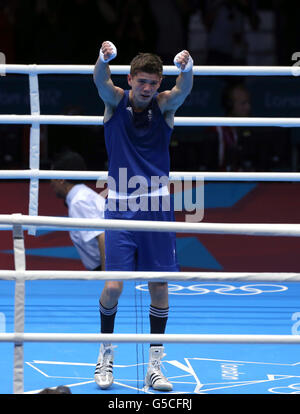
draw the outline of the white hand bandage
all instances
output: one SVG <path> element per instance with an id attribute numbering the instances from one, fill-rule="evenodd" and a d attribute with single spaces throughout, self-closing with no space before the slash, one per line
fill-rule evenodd
<path id="1" fill-rule="evenodd" d="M 191 56 L 189 54 L 189 58 L 187 64 L 186 64 L 184 69 L 181 69 L 181 64 L 178 60 L 183 52 L 183 51 L 177 54 L 174 59 L 174 65 L 179 68 L 182 72 L 186 72 L 190 71 L 193 67 L 193 60 Z"/>
<path id="2" fill-rule="evenodd" d="M 102 52 L 102 48 L 100 48 L 100 52 L 99 55 L 102 62 L 106 63 L 110 61 L 116 57 L 117 55 L 117 50 L 115 46 L 112 42 L 108 41 L 107 42 L 113 50 L 112 53 L 109 58 L 105 60 L 103 50 Z"/>

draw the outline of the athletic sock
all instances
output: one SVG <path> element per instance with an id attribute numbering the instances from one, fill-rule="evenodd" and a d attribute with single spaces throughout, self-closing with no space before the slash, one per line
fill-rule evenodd
<path id="1" fill-rule="evenodd" d="M 114 329 L 115 316 L 116 316 L 118 304 L 117 304 L 112 308 L 105 308 L 99 301 L 99 307 L 101 323 L 101 333 L 113 333 Z"/>
<path id="2" fill-rule="evenodd" d="M 165 331 L 166 326 L 168 318 L 169 307 L 162 309 L 150 305 L 149 315 L 150 321 L 150 330 L 151 334 L 163 334 Z M 150 344 L 150 346 L 162 346 L 162 344 Z"/>

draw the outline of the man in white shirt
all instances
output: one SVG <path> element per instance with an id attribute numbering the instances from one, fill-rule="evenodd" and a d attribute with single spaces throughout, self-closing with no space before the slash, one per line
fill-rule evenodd
<path id="1" fill-rule="evenodd" d="M 79 181 L 62 179 L 51 179 L 51 185 L 58 198 L 64 199 L 68 209 L 68 216 L 74 218 L 83 218 L 104 219 L 105 199 L 89 187 Z M 77 250 L 83 264 L 87 270 L 104 270 L 105 260 L 105 253 L 104 230 L 99 229 L 95 231 L 83 230 L 79 230 L 70 231 L 70 237 Z M 75 171 L 86 170 L 86 166 L 82 157 L 78 154 L 74 152 L 65 152 L 54 161 L 52 165 L 52 170 L 60 170 Z"/>

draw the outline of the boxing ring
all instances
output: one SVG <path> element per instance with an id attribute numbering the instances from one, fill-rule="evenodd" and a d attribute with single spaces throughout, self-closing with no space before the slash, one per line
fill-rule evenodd
<path id="1" fill-rule="evenodd" d="M 205 282 L 210 285 L 216 285 L 219 293 L 224 294 L 224 282 L 236 282 L 238 285 L 245 282 L 290 283 L 297 285 L 300 280 L 300 273 L 283 272 L 279 273 L 223 272 L 178 272 L 174 273 L 138 272 L 118 272 L 60 271 L 26 270 L 26 250 L 24 240 L 24 231 L 34 236 L 38 229 L 55 231 L 107 229 L 117 230 L 122 229 L 141 231 L 156 231 L 184 233 L 234 235 L 300 237 L 300 224 L 272 224 L 196 223 L 180 222 L 168 223 L 136 221 L 75 219 L 38 215 L 39 195 L 39 181 L 58 178 L 107 181 L 107 172 L 48 171 L 39 169 L 40 151 L 40 124 L 81 125 L 103 125 L 103 116 L 61 116 L 40 114 L 38 76 L 45 74 L 79 74 L 92 75 L 94 66 L 34 65 L 0 65 L 0 72 L 29 75 L 31 115 L 0 115 L 0 124 L 31 124 L 30 139 L 29 170 L 1 170 L 0 179 L 17 179 L 30 180 L 29 210 L 28 215 L 16 214 L 0 214 L 0 230 L 12 231 L 15 270 L 0 270 L 0 280 L 14 281 L 14 333 L 0 332 L 0 342 L 14 343 L 13 391 L 16 395 L 24 393 L 24 344 L 29 343 L 93 343 L 98 344 L 103 341 L 118 343 L 137 344 L 149 343 L 154 341 L 172 344 L 261 344 L 268 345 L 277 344 L 290 346 L 300 344 L 300 336 L 293 334 L 202 334 L 180 333 L 159 335 L 118 333 L 111 335 L 84 333 L 46 333 L 24 332 L 25 292 L 25 281 L 49 280 L 78 281 L 85 280 L 89 281 L 120 280 L 132 281 Z M 261 173 L 171 172 L 170 181 L 179 181 L 190 179 L 200 179 L 206 181 L 237 181 L 300 182 L 300 173 Z M 196 126 L 207 125 L 300 127 L 300 118 L 241 118 L 219 117 L 175 117 L 175 126 Z M 300 67 L 227 67 L 195 66 L 194 71 L 195 76 L 300 76 Z M 127 74 L 130 66 L 115 66 L 111 65 L 111 75 Z M 176 75 L 180 72 L 176 67 L 164 66 L 164 75 Z M 241 363 L 224 361 L 223 365 L 232 370 Z M 198 379 L 194 393 L 205 393 Z M 253 293 L 254 285 L 249 285 L 248 291 Z M 187 367 L 185 372 L 191 372 Z M 222 282 L 218 289 L 218 282 Z"/>

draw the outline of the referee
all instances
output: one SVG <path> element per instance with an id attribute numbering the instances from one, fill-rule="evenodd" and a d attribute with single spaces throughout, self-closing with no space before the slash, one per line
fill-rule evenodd
<path id="1" fill-rule="evenodd" d="M 68 216 L 72 218 L 81 218 L 104 219 L 105 199 L 100 195 L 89 187 L 82 183 L 82 181 L 59 179 L 51 179 L 51 185 L 57 197 L 64 199 L 65 203 L 68 208 Z M 84 230 L 76 231 L 70 231 L 70 237 L 77 250 L 83 264 L 87 270 L 105 270 L 105 245 L 104 230 L 99 229 L 94 231 Z M 52 164 L 52 170 L 80 171 L 87 170 L 86 165 L 84 160 L 79 153 L 69 151 L 60 154 Z"/>

